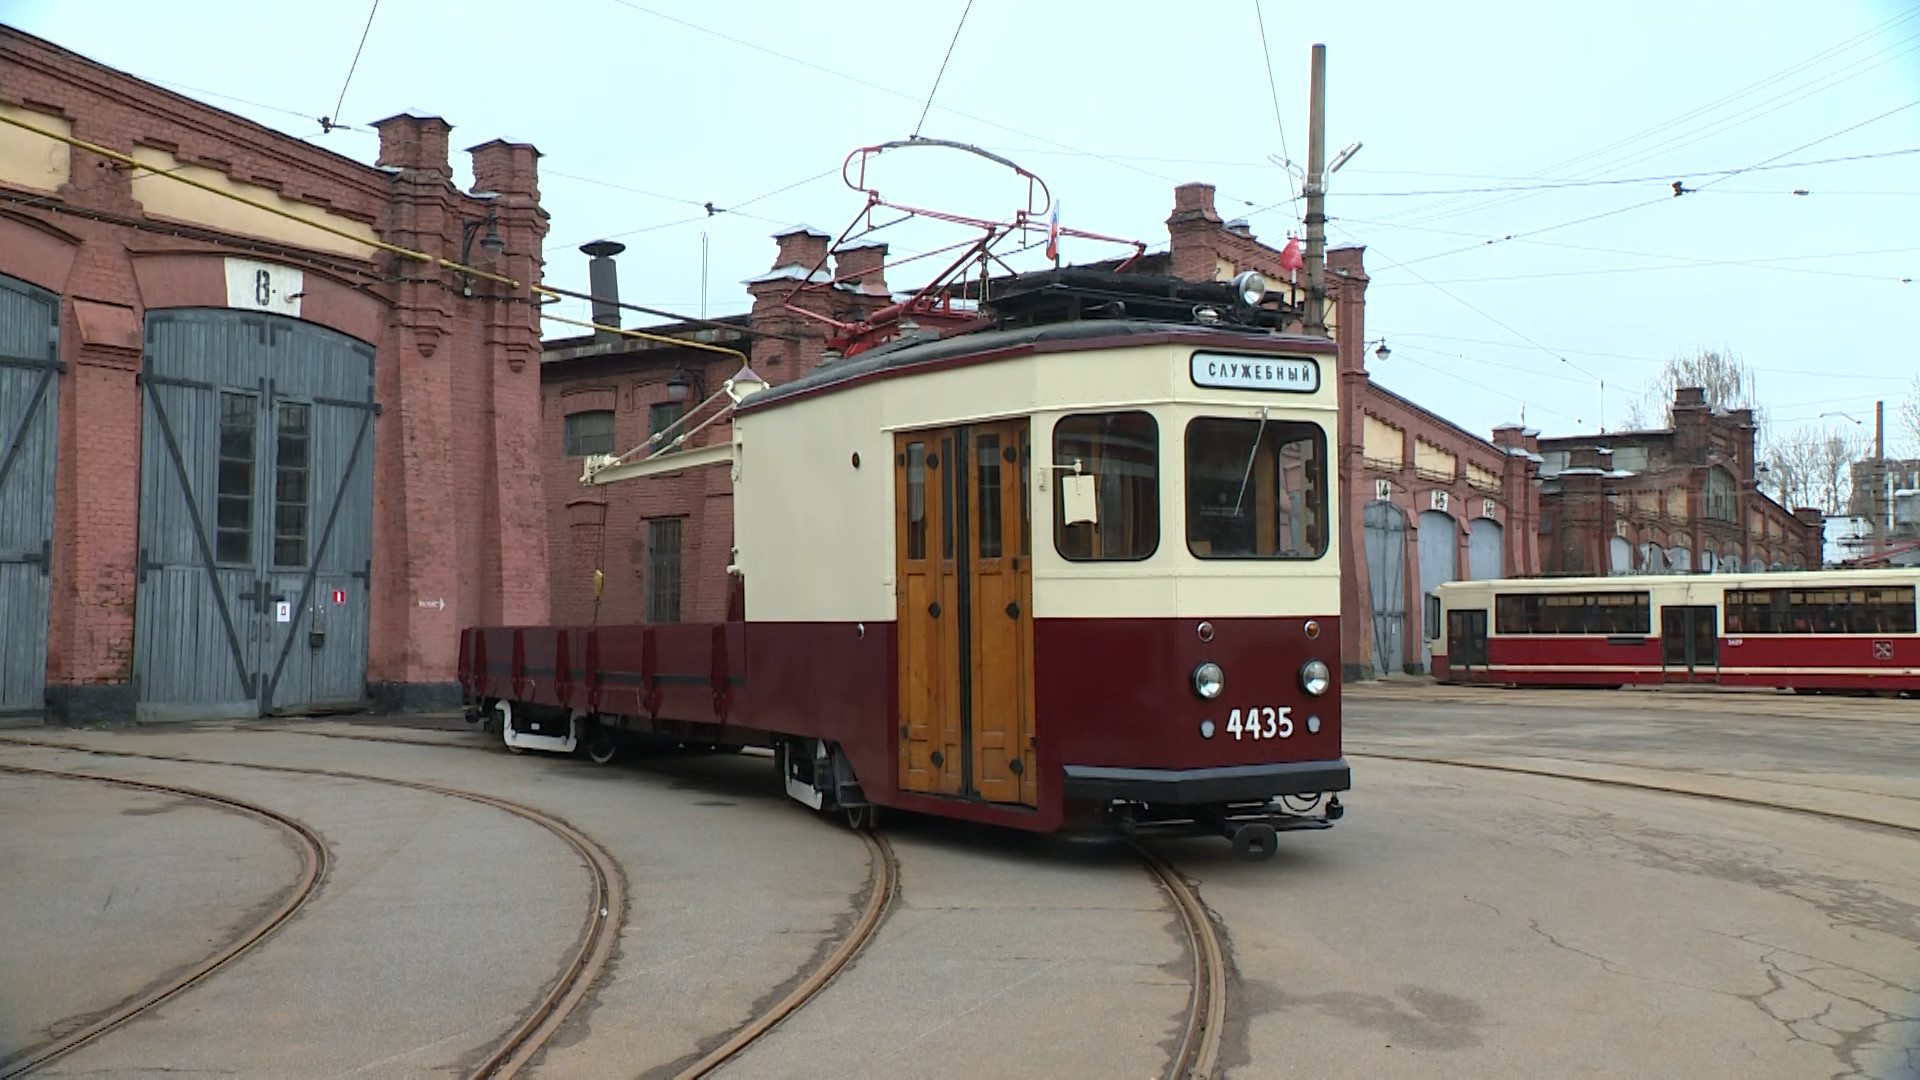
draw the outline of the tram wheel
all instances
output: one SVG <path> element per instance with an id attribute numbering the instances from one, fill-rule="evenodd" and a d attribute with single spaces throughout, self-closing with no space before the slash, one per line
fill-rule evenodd
<path id="1" fill-rule="evenodd" d="M 856 831 L 868 831 L 877 827 L 878 813 L 878 807 L 870 805 L 858 807 L 847 807 L 844 812 L 846 821 L 849 827 Z"/>
<path id="2" fill-rule="evenodd" d="M 592 762 L 602 765 L 610 763 L 617 755 L 618 743 L 609 735 L 604 732 L 597 731 L 585 744 L 586 755 Z"/>

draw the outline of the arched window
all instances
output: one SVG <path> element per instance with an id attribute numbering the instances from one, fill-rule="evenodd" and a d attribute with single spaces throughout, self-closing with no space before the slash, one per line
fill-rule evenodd
<path id="1" fill-rule="evenodd" d="M 1732 473 L 1722 467 L 1714 466 L 1709 469 L 1706 479 L 1704 512 L 1707 519 L 1732 522 L 1737 520 L 1737 499 L 1738 483 Z"/>

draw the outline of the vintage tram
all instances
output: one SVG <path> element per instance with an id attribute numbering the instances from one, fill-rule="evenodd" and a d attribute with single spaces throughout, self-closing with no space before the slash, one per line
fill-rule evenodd
<path id="1" fill-rule="evenodd" d="M 1920 569 L 1899 569 L 1466 581 L 1444 584 L 1427 598 L 1434 675 L 1441 683 L 1615 687 L 1630 684 L 1691 683 L 1788 689 L 1804 692 L 1858 692 L 1920 696 L 1920 628 L 1916 624 Z"/>
<path id="2" fill-rule="evenodd" d="M 694 745 L 771 747 L 793 799 L 865 823 L 880 806 L 1038 831 L 1088 827 L 1228 835 L 1245 854 L 1271 854 L 1277 830 L 1325 827 L 1339 817 L 1350 772 L 1341 752 L 1336 387 L 1332 341 L 1287 334 L 1258 274 L 1213 284 L 1073 268 L 1028 274 L 999 283 L 966 332 L 907 334 L 769 388 L 744 367 L 726 391 L 732 402 L 728 440 L 627 468 L 636 477 L 713 463 L 730 468 L 734 516 L 734 608 L 727 622 L 469 629 L 462 633 L 459 676 L 472 716 L 492 719 L 509 747 L 608 755 L 621 740 L 657 737 Z"/>

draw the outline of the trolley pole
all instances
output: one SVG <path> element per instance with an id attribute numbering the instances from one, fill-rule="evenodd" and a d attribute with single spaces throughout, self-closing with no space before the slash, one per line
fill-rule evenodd
<path id="1" fill-rule="evenodd" d="M 1306 214 L 1306 244 L 1304 266 L 1307 275 L 1308 295 L 1304 318 L 1304 331 L 1311 335 L 1326 337 L 1324 264 L 1325 244 L 1325 44 L 1314 44 L 1311 53 L 1309 139 L 1307 171 L 1305 182 Z"/>

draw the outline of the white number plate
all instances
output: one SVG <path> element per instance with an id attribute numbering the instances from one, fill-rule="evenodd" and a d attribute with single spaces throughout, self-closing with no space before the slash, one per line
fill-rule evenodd
<path id="1" fill-rule="evenodd" d="M 1253 707 L 1245 710 L 1235 709 L 1230 713 L 1225 730 L 1236 739 L 1288 739 L 1294 732 L 1294 723 L 1291 717 L 1291 707 L 1277 707 Z"/>

